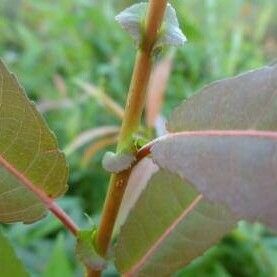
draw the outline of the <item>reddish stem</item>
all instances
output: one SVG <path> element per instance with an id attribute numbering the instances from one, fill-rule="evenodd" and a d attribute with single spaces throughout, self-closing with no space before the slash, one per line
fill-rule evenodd
<path id="1" fill-rule="evenodd" d="M 60 221 L 74 236 L 77 236 L 78 231 L 79 233 L 79 229 L 78 227 L 69 215 L 65 213 L 65 211 L 52 200 L 53 201 L 49 202 L 47 207 Z M 51 201 L 51 198 L 50 199 Z"/>
<path id="2" fill-rule="evenodd" d="M 42 203 L 54 214 L 71 233 L 75 236 L 76 236 L 79 230 L 77 226 L 73 221 L 46 193 L 36 186 L 24 175 L 20 172 L 13 166 L 3 157 L 0 154 L 0 164 L 18 180 L 23 184 L 24 184 L 27 189 L 33 192 Z"/>
<path id="3" fill-rule="evenodd" d="M 142 159 L 150 154 L 151 154 L 151 149 L 155 144 L 167 139 L 176 137 L 181 136 L 189 137 L 192 136 L 201 137 L 205 136 L 212 137 L 243 137 L 241 136 L 255 137 L 262 138 L 277 139 L 277 132 L 268 131 L 246 130 L 202 130 L 200 131 L 185 131 L 173 133 L 170 133 L 163 136 L 157 138 L 145 145 L 137 152 L 136 157 L 136 163 Z"/>

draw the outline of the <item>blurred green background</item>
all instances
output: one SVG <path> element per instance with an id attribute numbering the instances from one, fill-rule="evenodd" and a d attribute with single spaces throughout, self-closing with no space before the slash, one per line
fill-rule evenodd
<path id="1" fill-rule="evenodd" d="M 61 149 L 66 148 L 79 134 L 88 129 L 106 125 L 120 125 L 120 120 L 87 94 L 76 84 L 76 80 L 86 81 L 104 91 L 123 107 L 128 87 L 136 48 L 131 39 L 114 20 L 114 16 L 123 9 L 137 1 L 123 0 L 58 0 L 0 0 L 0 56 L 19 78 L 29 97 L 38 104 L 48 123 L 57 136 Z M 197 92 L 200 87 L 214 80 L 237 74 L 272 62 L 277 56 L 277 7 L 276 0 L 176 0 L 171 2 L 176 9 L 181 27 L 188 39 L 188 43 L 176 52 L 171 75 L 166 93 L 163 114 L 168 116 L 173 107 L 182 100 Z M 252 225 L 242 222 L 234 232 L 222 240 L 220 244 L 210 250 L 184 270 L 179 271 L 175 276 L 277 276 L 277 237 L 258 224 Z M 81 267 L 74 259 L 74 241 L 50 214 L 46 219 L 33 225 L 27 226 L 18 224 L 1 227 L 12 241 L 20 258 L 23 260 L 32 276 L 81 276 Z M 83 228 L 97 222 L 105 194 L 108 176 L 101 167 L 102 151 L 95 156 L 86 167 L 81 162 L 84 148 L 82 148 L 68 156 L 70 167 L 69 193 L 58 202 Z M 116 276 L 114 269 L 110 267 L 104 275 Z"/>

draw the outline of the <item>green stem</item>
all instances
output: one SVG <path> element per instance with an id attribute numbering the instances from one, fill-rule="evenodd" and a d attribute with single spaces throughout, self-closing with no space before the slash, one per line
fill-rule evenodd
<path id="1" fill-rule="evenodd" d="M 119 135 L 119 139 L 117 147 L 117 152 L 132 152 L 136 149 L 133 148 L 133 134 L 139 130 L 140 123 L 145 101 L 146 95 L 146 90 L 148 82 L 150 77 L 152 61 L 150 52 L 146 52 L 139 49 L 137 55 L 130 87 L 126 104 L 124 118 L 122 124 L 121 130 Z"/>
<path id="2" fill-rule="evenodd" d="M 122 152 L 135 152 L 133 144 L 133 134 L 137 132 L 140 126 L 141 118 L 145 103 L 146 93 L 152 66 L 152 58 L 153 48 L 157 38 L 159 29 L 161 25 L 167 4 L 167 0 L 150 0 L 146 18 L 145 30 L 142 42 L 137 54 L 125 109 L 124 117 L 121 128 L 117 149 L 117 153 Z M 103 213 L 96 238 L 96 243 L 99 253 L 103 256 L 105 256 L 110 242 L 114 225 L 131 170 L 129 169 L 116 174 L 112 174 L 110 181 L 109 187 L 104 206 Z"/>

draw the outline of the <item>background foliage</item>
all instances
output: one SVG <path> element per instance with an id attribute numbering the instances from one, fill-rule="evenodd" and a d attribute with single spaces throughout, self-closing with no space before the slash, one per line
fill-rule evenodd
<path id="1" fill-rule="evenodd" d="M 120 28 L 114 19 L 115 14 L 136 1 L 124 0 L 119 1 L 107 0 L 46 1 L 36 0 L 1 0 L 0 5 L 0 55 L 14 72 L 18 75 L 30 98 L 36 102 L 42 111 L 46 104 L 51 108 L 43 113 L 51 128 L 57 135 L 61 148 L 65 148 L 81 132 L 90 128 L 105 125 L 118 125 L 120 121 L 76 85 L 76 80 L 86 81 L 102 89 L 123 107 L 127 91 L 136 48 L 130 38 Z M 213 80 L 229 76 L 270 63 L 277 57 L 277 23 L 276 16 L 277 8 L 274 0 L 261 1 L 257 0 L 236 0 L 230 1 L 200 0 L 194 1 L 178 0 L 171 1 L 176 9 L 180 24 L 189 41 L 183 48 L 177 50 L 167 91 L 163 113 L 167 116 L 175 105 L 195 92 L 205 84 Z M 277 238 L 259 224 L 253 225 L 241 223 L 239 227 L 219 244 L 193 263 L 186 269 L 175 274 L 178 276 L 275 276 L 277 272 Z M 15 225 L 2 227 L 15 246 L 18 254 L 24 261 L 33 276 L 60 276 L 60 272 L 67 272 L 67 276 L 78 276 L 82 269 L 74 262 L 73 251 L 73 240 L 60 226 L 56 220 L 49 215 L 46 219 L 31 226 Z M 108 176 L 101 167 L 100 162 L 103 152 L 99 153 L 86 167 L 80 162 L 83 154 L 83 148 L 68 157 L 70 165 L 70 189 L 68 194 L 60 203 L 83 228 L 92 222 L 97 222 L 105 193 Z M 113 269 L 108 269 L 106 275 L 115 275 Z M 82 211 L 94 216 L 87 217 Z"/>

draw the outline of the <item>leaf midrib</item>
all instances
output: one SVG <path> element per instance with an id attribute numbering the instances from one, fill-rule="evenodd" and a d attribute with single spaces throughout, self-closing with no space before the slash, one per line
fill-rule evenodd
<path id="1" fill-rule="evenodd" d="M 148 250 L 144 256 L 126 273 L 125 272 L 124 276 L 135 276 L 148 260 L 153 256 L 154 256 L 160 245 L 164 242 L 167 237 L 169 237 L 176 227 L 190 214 L 203 198 L 203 197 L 202 193 L 195 198 L 192 202 L 174 221 L 163 233 L 156 241 Z"/>

